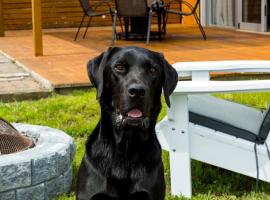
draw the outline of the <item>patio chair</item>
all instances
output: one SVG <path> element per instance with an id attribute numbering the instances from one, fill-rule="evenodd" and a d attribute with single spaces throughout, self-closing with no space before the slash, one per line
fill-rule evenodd
<path id="1" fill-rule="evenodd" d="M 190 160 L 193 159 L 229 170 L 252 177 L 256 178 L 256 188 L 258 191 L 258 180 L 270 182 L 270 156 L 267 144 L 270 140 L 268 136 L 270 129 L 270 108 L 263 112 L 253 108 L 211 96 L 209 93 L 238 92 L 247 92 L 270 91 L 270 80 L 218 81 L 209 81 L 209 72 L 259 72 L 270 72 L 270 61 L 221 61 L 219 62 L 189 62 L 177 63 L 173 65 L 177 70 L 180 78 L 187 75 L 192 75 L 192 81 L 180 81 L 171 97 L 171 106 L 167 111 L 167 115 L 162 121 L 158 123 L 156 129 L 157 135 L 163 149 L 169 151 L 170 159 L 171 193 L 174 195 L 182 195 L 190 198 L 192 194 L 191 184 L 191 175 Z"/>
<path id="2" fill-rule="evenodd" d="M 206 34 L 200 22 L 200 20 L 196 12 L 197 9 L 199 4 L 200 0 L 196 0 L 195 5 L 193 6 L 188 2 L 187 1 L 179 0 L 170 0 L 169 6 L 168 10 L 167 8 L 165 11 L 167 15 L 167 20 L 168 18 L 168 14 L 172 14 L 179 15 L 180 17 L 180 22 L 182 22 L 182 17 L 188 16 L 192 16 L 193 15 L 198 26 L 202 35 L 204 40 L 208 39 L 207 38 Z M 179 7 L 177 11 L 177 9 L 172 9 L 169 7 L 174 4 L 175 6 L 174 1 L 176 4 L 177 2 Z M 182 5 L 184 5 L 191 11 L 189 12 L 183 12 L 182 9 Z M 167 24 L 166 22 L 165 24 Z"/>
<path id="3" fill-rule="evenodd" d="M 92 17 L 94 17 L 108 15 L 110 14 L 112 18 L 112 11 L 110 6 L 108 2 L 109 1 L 102 1 L 97 4 L 91 6 L 88 0 L 79 0 L 80 2 L 80 4 L 83 10 L 84 14 L 81 21 L 75 36 L 74 39 L 74 41 L 76 41 L 80 30 L 86 16 L 90 17 L 89 18 L 89 19 L 86 29 L 84 33 L 83 38 L 85 38 L 87 32 L 92 20 Z M 97 13 L 97 8 L 104 5 L 108 7 L 108 11 L 98 12 Z"/>
<path id="4" fill-rule="evenodd" d="M 132 18 L 148 18 L 147 28 L 146 39 L 146 44 L 149 44 L 150 40 L 151 28 L 151 24 L 153 13 L 153 8 L 152 6 L 148 7 L 148 3 L 147 0 L 133 0 L 129 1 L 125 0 L 115 0 L 115 4 L 116 8 L 115 10 L 113 22 L 112 41 L 112 45 L 114 45 L 116 37 L 116 21 L 117 15 L 119 18 L 124 17 L 127 21 L 127 19 Z M 128 38 L 129 36 L 129 32 L 127 22 L 126 20 L 125 27 L 125 37 Z M 159 33 L 159 38 L 161 38 L 161 25 L 160 27 L 161 22 L 158 22 L 159 26 L 158 35 Z"/>

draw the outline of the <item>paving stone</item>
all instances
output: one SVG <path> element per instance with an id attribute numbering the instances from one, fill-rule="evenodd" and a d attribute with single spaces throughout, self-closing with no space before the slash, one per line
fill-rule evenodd
<path id="1" fill-rule="evenodd" d="M 8 63 L 1 63 L 1 60 L 0 63 L 0 74 L 8 74 L 23 73 L 27 73 L 24 69 L 15 64 L 10 62 Z"/>
<path id="2" fill-rule="evenodd" d="M 44 183 L 34 186 L 20 189 L 19 189 L 16 191 L 17 193 L 16 197 L 17 196 L 16 200 L 44 200 L 45 196 L 45 190 Z"/>
<path id="3" fill-rule="evenodd" d="M 62 175 L 56 178 L 46 182 L 45 185 L 45 196 L 46 194 L 45 198 L 46 200 L 53 199 L 51 198 L 56 197 L 64 192 L 64 186 L 63 181 L 64 179 Z"/>
<path id="4" fill-rule="evenodd" d="M 0 200 L 16 200 L 16 198 L 15 191 L 8 191 L 10 192 L 6 192 L 0 193 Z"/>
<path id="5" fill-rule="evenodd" d="M 48 96 L 51 92 L 52 90 L 53 89 L 48 86 L 46 87 L 39 81 L 38 80 L 42 80 L 42 78 L 37 80 L 31 74 L 27 71 L 21 66 L 6 57 L 2 54 L 0 54 L 0 75 L 15 74 L 22 73 L 29 74 L 29 76 L 17 77 L 0 77 L 0 100 L 5 102 L 10 101 L 28 99 L 35 99 Z M 46 82 L 45 79 L 42 81 Z"/>
<path id="6" fill-rule="evenodd" d="M 19 80 L 9 81 L 9 83 L 13 85 L 18 91 L 22 91 L 26 90 L 29 91 L 33 90 L 37 90 L 41 88 L 42 88 L 42 86 L 30 77 L 26 77 L 24 78 Z"/>
<path id="7" fill-rule="evenodd" d="M 28 186 L 31 184 L 31 162 L 29 161 L 30 162 L 13 163 L 15 164 L 5 165 L 0 166 L 0 192 L 7 190 L 8 190 L 21 187 Z M 16 158 L 17 157 L 13 158 L 16 159 Z"/>
<path id="8" fill-rule="evenodd" d="M 5 81 L 1 81 L 0 84 L 1 88 L 0 86 L 0 92 L 6 92 L 15 91 L 16 89 L 16 87 L 11 84 L 9 83 L 11 82 Z"/>
<path id="9" fill-rule="evenodd" d="M 11 62 L 11 60 L 7 58 L 7 57 L 2 54 L 0 54 L 0 63 L 6 63 Z"/>

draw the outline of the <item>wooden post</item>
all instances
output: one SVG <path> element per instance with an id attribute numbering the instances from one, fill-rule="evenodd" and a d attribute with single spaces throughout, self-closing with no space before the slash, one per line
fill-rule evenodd
<path id="1" fill-rule="evenodd" d="M 0 37 L 3 37 L 4 35 L 4 23 L 3 8 L 3 0 L 0 0 Z"/>
<path id="2" fill-rule="evenodd" d="M 43 47 L 42 34 L 42 30 L 41 13 L 41 0 L 32 0 L 32 27 L 33 31 L 34 49 L 34 55 L 37 56 L 42 56 L 43 54 Z"/>

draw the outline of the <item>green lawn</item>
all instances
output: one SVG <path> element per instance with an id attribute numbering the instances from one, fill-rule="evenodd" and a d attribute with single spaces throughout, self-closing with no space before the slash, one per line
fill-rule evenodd
<path id="1" fill-rule="evenodd" d="M 84 150 L 84 143 L 88 135 L 94 129 L 99 117 L 99 107 L 95 97 L 95 90 L 88 91 L 76 91 L 68 95 L 61 95 L 55 94 L 48 98 L 35 101 L 29 101 L 10 103 L 0 103 L 0 116 L 12 122 L 22 122 L 34 124 L 44 125 L 60 129 L 66 132 L 75 139 L 76 147 L 76 156 L 73 162 L 74 174 L 75 178 Z M 266 183 L 260 182 L 260 192 L 255 194 L 255 179 L 244 176 L 215 167 L 195 161 L 192 162 L 193 199 L 198 200 L 206 199 L 221 200 L 226 199 L 265 200 L 270 199 L 270 184 Z M 253 106 L 259 109 L 265 109 L 270 99 L 270 93 L 259 93 L 255 94 L 226 94 L 217 96 Z M 183 198 L 170 197 L 169 192 L 169 169 L 168 154 L 164 151 L 163 157 L 165 168 L 165 173 L 167 184 L 167 200 L 178 200 Z M 75 199 L 74 192 L 75 181 L 74 180 L 72 192 L 70 196 L 64 196 L 57 198 L 60 200 L 68 200 Z M 160 116 L 160 120 L 166 113 L 164 105 Z"/>

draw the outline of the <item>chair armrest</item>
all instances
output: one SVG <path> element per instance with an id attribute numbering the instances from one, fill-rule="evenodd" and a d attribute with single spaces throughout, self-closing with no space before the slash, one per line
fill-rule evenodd
<path id="1" fill-rule="evenodd" d="M 180 62 L 173 64 L 173 66 L 177 71 L 180 77 L 183 76 L 189 76 L 193 73 L 199 73 L 220 72 L 262 72 L 269 73 L 270 71 L 270 61 L 262 61 L 252 60 L 254 61 L 248 60 L 243 60 L 241 61 L 216 61 L 194 62 Z"/>
<path id="2" fill-rule="evenodd" d="M 193 94 L 209 93 L 230 92 L 253 92 L 266 91 L 270 91 L 270 80 L 252 80 L 248 81 L 179 81 L 172 95 Z"/>

